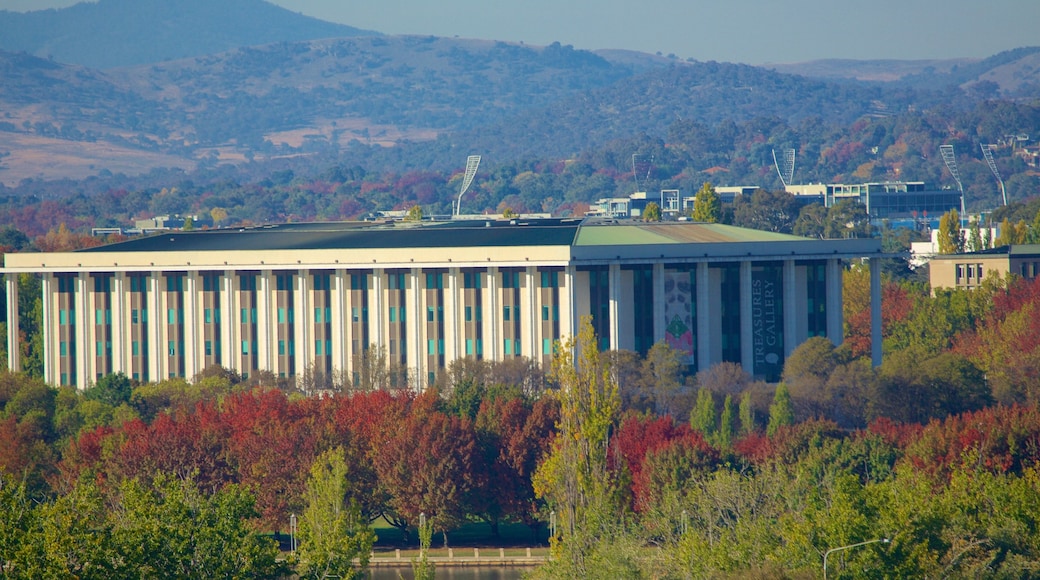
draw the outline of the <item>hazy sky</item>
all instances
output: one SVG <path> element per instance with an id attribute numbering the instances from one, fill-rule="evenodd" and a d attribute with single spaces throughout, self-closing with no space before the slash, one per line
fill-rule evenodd
<path id="1" fill-rule="evenodd" d="M 360 3 L 341 0 L 270 0 L 276 4 L 310 16 L 389 34 L 422 34 L 515 41 L 541 45 L 556 41 L 586 49 L 623 48 L 688 58 L 754 64 L 794 62 L 826 58 L 885 59 L 982 58 L 1013 48 L 1040 45 L 1040 0 L 716 0 L 516 0 L 508 3 L 496 0 L 368 0 Z M 72 5 L 76 0 L 0 0 L 0 9 L 23 11 Z"/>

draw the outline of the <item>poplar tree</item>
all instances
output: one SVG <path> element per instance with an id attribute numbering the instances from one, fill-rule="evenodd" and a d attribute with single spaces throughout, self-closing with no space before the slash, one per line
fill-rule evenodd
<path id="1" fill-rule="evenodd" d="M 964 252 L 964 239 L 961 232 L 959 214 L 956 209 L 951 209 L 940 218 L 938 237 L 938 254 L 955 254 Z"/>
<path id="2" fill-rule="evenodd" d="M 794 421 L 794 417 L 792 403 L 788 389 L 784 383 L 779 383 L 774 394 L 774 398 L 769 410 L 769 421 L 767 427 L 767 435 L 772 436 L 782 427 L 793 425 Z"/>
<path id="3" fill-rule="evenodd" d="M 716 427 L 715 403 L 710 390 L 706 388 L 701 388 L 698 393 L 695 405 L 690 418 L 690 426 L 692 430 L 699 431 L 707 439 L 716 432 Z"/>
<path id="4" fill-rule="evenodd" d="M 551 575 L 587 576 L 586 560 L 595 550 L 622 535 L 618 525 L 624 520 L 623 488 L 615 472 L 608 468 L 608 449 L 611 432 L 617 422 L 621 404 L 618 385 L 607 368 L 601 364 L 596 337 L 589 316 L 582 316 L 577 337 L 564 340 L 556 347 L 552 363 L 552 377 L 559 388 L 553 392 L 560 402 L 560 419 L 550 455 L 536 470 L 533 479 L 535 493 L 547 502 L 556 515 L 558 537 L 551 538 L 553 554 L 551 566 L 559 566 L 559 570 L 545 572 Z"/>
<path id="5" fill-rule="evenodd" d="M 345 500 L 348 486 L 346 462 L 343 449 L 338 446 L 320 455 L 313 463 L 304 498 L 307 504 L 300 520 L 300 578 L 324 578 L 332 576 L 340 578 L 367 578 L 366 569 L 375 539 L 375 534 L 361 516 L 360 510 L 356 504 L 347 505 Z M 352 561 L 356 558 L 360 560 L 360 568 L 355 568 Z"/>

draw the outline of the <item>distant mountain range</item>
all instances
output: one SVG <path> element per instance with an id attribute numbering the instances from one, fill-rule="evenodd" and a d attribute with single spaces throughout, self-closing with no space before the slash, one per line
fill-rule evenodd
<path id="1" fill-rule="evenodd" d="M 469 152 L 480 151 L 499 159 L 563 157 L 637 135 L 663 136 L 674 122 L 743 123 L 757 118 L 845 125 L 864 117 L 880 117 L 937 106 L 962 107 L 980 99 L 1034 100 L 1040 92 L 1040 48 L 1022 48 L 979 61 L 828 61 L 768 67 L 681 60 L 628 51 L 582 51 L 557 43 L 544 47 L 492 41 L 385 35 L 304 17 L 261 0 L 101 0 L 97 3 L 22 14 L 0 11 L 0 183 L 12 186 L 24 179 L 80 179 L 101 173 L 141 174 L 164 166 L 184 169 L 317 157 L 331 161 L 369 145 L 391 147 L 380 154 L 364 151 L 363 158 L 399 168 L 444 169 Z"/>
<path id="2" fill-rule="evenodd" d="M 0 49 L 12 52 L 23 52 L 61 62 L 103 69 L 171 60 L 221 52 L 244 46 L 325 38 L 373 35 L 377 33 L 307 17 L 261 0 L 100 0 L 96 2 L 84 2 L 67 8 L 18 13 L 0 10 Z"/>

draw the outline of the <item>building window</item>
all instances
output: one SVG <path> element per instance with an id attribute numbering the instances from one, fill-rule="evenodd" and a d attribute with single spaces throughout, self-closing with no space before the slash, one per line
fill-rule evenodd
<path id="1" fill-rule="evenodd" d="M 545 271 L 540 272 L 541 276 L 541 288 L 555 288 L 559 287 L 559 272 L 555 270 Z"/>

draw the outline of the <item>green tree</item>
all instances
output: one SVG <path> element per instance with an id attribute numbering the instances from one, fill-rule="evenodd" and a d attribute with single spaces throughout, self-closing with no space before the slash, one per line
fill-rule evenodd
<path id="1" fill-rule="evenodd" d="M 184 231 L 192 231 L 195 229 L 193 217 L 189 216 L 184 219 L 182 230 Z"/>
<path id="2" fill-rule="evenodd" d="M 123 372 L 118 372 L 102 376 L 95 384 L 84 391 L 84 396 L 85 400 L 98 401 L 114 407 L 130 402 L 132 393 L 132 385 L 130 380 Z"/>
<path id="3" fill-rule="evenodd" d="M 118 490 L 118 503 L 113 513 L 113 541 L 119 552 L 117 560 L 122 575 L 137 577 L 170 577 L 192 579 L 227 577 L 280 578 L 288 572 L 284 563 L 279 562 L 277 545 L 252 529 L 247 521 L 257 516 L 254 499 L 246 490 L 234 485 L 229 485 L 208 496 L 201 493 L 194 481 L 177 478 L 161 473 L 148 486 L 135 479 L 124 482 Z"/>
<path id="4" fill-rule="evenodd" d="M 29 273 L 21 273 L 18 280 L 19 292 L 19 330 L 22 338 L 20 340 L 22 370 L 30 376 L 42 379 L 44 374 L 44 339 L 42 327 L 43 320 L 42 283 L 41 278 Z M 8 331 L 14 332 L 15 328 Z"/>
<path id="5" fill-rule="evenodd" d="M 746 435 L 751 434 L 755 429 L 755 422 L 754 411 L 751 392 L 746 390 L 741 396 L 739 407 L 739 413 L 741 428 L 741 434 Z"/>
<path id="6" fill-rule="evenodd" d="M 938 234 L 938 254 L 955 254 L 964 252 L 964 239 L 961 231 L 959 214 L 956 209 L 951 209 L 940 218 Z"/>
<path id="7" fill-rule="evenodd" d="M 698 392 L 695 406 L 690 417 L 690 425 L 693 430 L 701 432 L 707 440 L 716 432 L 716 412 L 714 400 L 711 391 L 707 388 L 702 387 Z"/>
<path id="8" fill-rule="evenodd" d="M 661 207 L 655 202 L 649 202 L 646 207 L 643 214 L 643 222 L 657 222 L 661 221 Z"/>
<path id="9" fill-rule="evenodd" d="M 60 578 L 105 579 L 119 576 L 129 570 L 121 569 L 118 548 L 112 540 L 112 525 L 106 515 L 104 500 L 96 484 L 88 479 L 76 484 L 70 492 L 38 507 L 38 524 L 26 540 L 12 569 L 18 575 L 28 578 Z"/>
<path id="10" fill-rule="evenodd" d="M 986 249 L 983 243 L 982 235 L 979 220 L 974 218 L 970 219 L 969 235 L 966 244 L 966 248 L 968 251 L 975 252 Z"/>
<path id="11" fill-rule="evenodd" d="M 15 567 L 19 566 L 18 554 L 28 546 L 33 546 L 34 542 L 29 539 L 30 533 L 37 529 L 38 513 L 33 500 L 28 496 L 26 482 L 16 483 L 6 475 L 0 473 L 0 577 L 13 577 Z"/>
<path id="12" fill-rule="evenodd" d="M 642 363 L 642 372 L 646 386 L 650 387 L 654 398 L 654 412 L 659 415 L 674 414 L 678 406 L 676 399 L 680 396 L 681 385 L 680 381 L 682 372 L 682 353 L 664 341 L 659 341 L 651 347 Z"/>
<path id="13" fill-rule="evenodd" d="M 300 520 L 300 575 L 304 578 L 321 578 L 334 577 L 359 579 L 365 577 L 370 553 L 375 540 L 374 533 L 361 516 L 360 510 L 356 504 L 346 505 L 345 499 L 348 491 L 347 466 L 343 449 L 338 447 L 321 454 L 312 465 L 305 495 L 306 506 Z M 356 557 L 360 562 L 360 569 L 354 568 L 353 561 Z"/>
<path id="14" fill-rule="evenodd" d="M 718 430 L 715 437 L 715 442 L 720 449 L 727 449 L 730 447 L 735 430 L 735 415 L 732 395 L 726 395 L 724 400 L 722 412 L 720 417 Z"/>
<path id="15" fill-rule="evenodd" d="M 545 500 L 558 516 L 560 538 L 552 538 L 553 559 L 548 565 L 550 575 L 577 577 L 587 577 L 599 548 L 620 536 L 619 524 L 624 518 L 624 502 L 621 495 L 621 486 L 614 472 L 607 467 L 608 441 L 618 418 L 620 403 L 617 384 L 600 360 L 595 333 L 589 316 L 583 316 L 577 337 L 566 340 L 556 349 L 552 364 L 552 375 L 559 388 L 554 394 L 560 399 L 560 422 L 550 455 L 537 469 L 533 479 L 536 494 Z"/>
<path id="16" fill-rule="evenodd" d="M 794 421 L 794 417 L 792 403 L 787 386 L 783 383 L 779 383 L 776 389 L 773 401 L 769 409 L 769 421 L 767 427 L 767 435 L 771 436 L 775 434 L 781 427 L 793 425 Z"/>
<path id="17" fill-rule="evenodd" d="M 413 559 L 412 564 L 413 576 L 415 580 L 434 580 L 436 568 L 434 563 L 430 562 L 428 554 L 432 541 L 432 536 L 434 529 L 432 521 L 422 517 L 418 527 L 418 533 L 420 548 L 419 555 Z"/>
<path id="18" fill-rule="evenodd" d="M 418 205 L 413 205 L 408 211 L 405 218 L 406 221 L 415 222 L 421 222 L 423 218 L 423 212 L 422 207 Z"/>
<path id="19" fill-rule="evenodd" d="M 692 212 L 691 217 L 695 222 L 710 223 L 717 223 L 720 221 L 722 208 L 721 199 L 717 193 L 714 186 L 709 182 L 705 182 L 696 195 Z"/>

